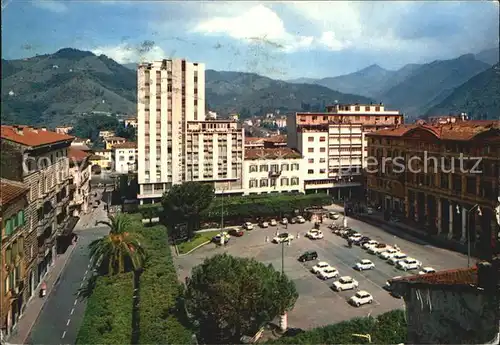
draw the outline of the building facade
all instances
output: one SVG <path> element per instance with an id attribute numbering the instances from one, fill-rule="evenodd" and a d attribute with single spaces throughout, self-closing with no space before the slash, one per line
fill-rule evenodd
<path id="1" fill-rule="evenodd" d="M 116 173 L 123 174 L 131 173 L 137 171 L 137 143 L 133 142 L 124 142 L 126 143 L 117 144 L 113 146 L 112 153 L 112 161 L 114 164 L 113 168 Z"/>
<path id="2" fill-rule="evenodd" d="M 106 149 L 108 150 L 112 150 L 112 149 L 115 145 L 125 143 L 126 141 L 126 139 L 121 137 L 111 136 L 104 138 L 105 146 Z"/>
<path id="3" fill-rule="evenodd" d="M 63 134 L 69 134 L 70 131 L 73 130 L 73 126 L 59 126 L 55 128 L 56 133 Z"/>
<path id="4" fill-rule="evenodd" d="M 375 158 L 374 165 L 368 169 L 368 194 L 369 202 L 381 206 L 386 215 L 396 213 L 423 228 L 431 235 L 438 236 L 463 243 L 469 242 L 482 255 L 489 256 L 493 253 L 498 253 L 500 248 L 494 210 L 498 205 L 500 166 L 500 121 L 463 121 L 454 123 L 430 125 L 409 125 L 390 130 L 384 130 L 368 135 L 370 155 Z"/>
<path id="5" fill-rule="evenodd" d="M 91 172 L 90 153 L 70 147 L 68 151 L 70 180 L 69 183 L 69 214 L 74 217 L 78 217 L 89 212 L 90 194 L 91 189 L 90 186 Z"/>
<path id="6" fill-rule="evenodd" d="M 138 168 L 139 193 L 138 197 L 142 203 L 156 202 L 172 185 L 188 181 L 201 181 L 213 183 L 216 193 L 242 190 L 241 172 L 243 157 L 243 131 L 235 121 L 205 121 L 205 65 L 200 63 L 192 63 L 179 59 L 140 64 L 138 70 Z"/>
<path id="7" fill-rule="evenodd" d="M 124 123 L 125 127 L 132 127 L 137 129 L 138 125 L 137 118 L 135 117 L 130 117 L 126 119 L 125 118 Z"/>
<path id="8" fill-rule="evenodd" d="M 98 150 L 93 150 L 93 154 L 90 158 L 92 164 L 95 165 L 99 165 L 102 169 L 107 170 L 112 170 L 114 166 L 113 161 L 113 150 L 111 149 L 96 149 Z"/>
<path id="9" fill-rule="evenodd" d="M 244 194 L 247 195 L 269 193 L 294 192 L 301 193 L 305 192 L 303 186 L 304 170 L 306 166 L 305 162 L 301 154 L 294 150 L 287 148 L 258 148 L 256 149 L 247 149 L 245 152 L 245 159 L 243 162 L 243 180 Z"/>
<path id="10" fill-rule="evenodd" d="M 32 273 L 36 263 L 36 254 L 30 255 L 26 251 L 27 238 L 34 235 L 36 243 L 36 233 L 32 231 L 30 235 L 26 217 L 26 211 L 28 207 L 28 189 L 20 182 L 1 179 L 0 184 L 0 217 L 2 222 L 1 251 L 1 264 L 0 309 L 0 328 L 3 335 L 8 336 L 12 331 L 24 309 L 25 304 L 32 295 L 34 290 Z"/>
<path id="11" fill-rule="evenodd" d="M 29 188 L 28 199 L 28 207 L 25 213 L 26 224 L 29 234 L 33 233 L 37 236 L 28 236 L 25 245 L 29 250 L 28 260 L 37 258 L 37 264 L 30 278 L 31 285 L 37 287 L 54 262 L 57 252 L 57 238 L 66 235 L 68 220 L 69 194 L 69 184 L 70 178 L 69 169 L 68 150 L 74 137 L 67 135 L 25 126 L 2 126 L 1 128 L 2 156 L 9 165 L 9 169 L 1 168 L 2 177 L 21 182 Z"/>

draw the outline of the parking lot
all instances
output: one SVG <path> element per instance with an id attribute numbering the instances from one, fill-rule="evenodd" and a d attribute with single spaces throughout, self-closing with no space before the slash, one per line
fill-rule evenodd
<path id="1" fill-rule="evenodd" d="M 320 226 L 324 234 L 324 239 L 313 240 L 303 237 L 305 233 L 313 227 L 313 223 L 297 224 L 290 224 L 287 231 L 280 226 L 280 232 L 287 232 L 297 237 L 290 245 L 284 245 L 266 242 L 265 236 L 274 237 L 277 227 L 262 229 L 256 226 L 254 230 L 246 232 L 242 238 L 232 238 L 227 247 L 217 247 L 213 245 L 207 245 L 189 255 L 175 258 L 179 276 L 182 281 L 189 275 L 192 267 L 200 263 L 205 258 L 218 253 L 226 252 L 232 255 L 244 257 L 252 257 L 264 263 L 273 265 L 277 270 L 281 270 L 282 249 L 284 256 L 284 271 L 295 283 L 300 296 L 294 308 L 289 314 L 288 319 L 289 327 L 308 329 L 367 315 L 377 315 L 403 306 L 403 300 L 394 298 L 383 288 L 387 280 L 393 277 L 413 274 L 417 274 L 418 270 L 406 272 L 397 269 L 375 255 L 371 255 L 357 245 L 348 249 L 345 239 L 332 233 L 326 226 L 334 221 L 328 220 Z M 415 239 L 407 240 L 396 237 L 368 224 L 348 218 L 348 226 L 373 239 L 392 245 L 397 244 L 402 251 L 422 262 L 424 266 L 433 266 L 436 270 L 463 267 L 467 265 L 467 258 L 460 254 L 431 246 Z M 356 308 L 346 302 L 355 292 L 354 290 L 339 292 L 333 291 L 330 287 L 335 279 L 323 281 L 310 272 L 310 268 L 319 261 L 326 261 L 340 272 L 340 276 L 350 276 L 359 282 L 359 290 L 367 290 L 373 297 L 375 302 Z M 362 272 L 355 271 L 352 267 L 361 259 L 370 259 L 375 265 L 375 269 Z M 296 259 L 307 250 L 315 250 L 319 255 L 318 260 L 301 263 Z M 337 223 L 341 223 L 342 217 Z"/>

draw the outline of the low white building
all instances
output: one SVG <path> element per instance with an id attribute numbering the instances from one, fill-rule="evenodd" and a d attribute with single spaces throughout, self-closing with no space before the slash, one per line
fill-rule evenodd
<path id="1" fill-rule="evenodd" d="M 304 193 L 304 178 L 305 162 L 301 154 L 290 148 L 285 147 L 283 148 L 266 148 L 246 149 L 243 164 L 243 183 L 244 195 L 267 193 L 298 192 Z"/>
<path id="2" fill-rule="evenodd" d="M 124 174 L 137 171 L 137 143 L 133 142 L 123 142 L 125 143 L 114 144 L 112 151 L 112 161 L 114 164 L 114 169 L 116 173 Z"/>

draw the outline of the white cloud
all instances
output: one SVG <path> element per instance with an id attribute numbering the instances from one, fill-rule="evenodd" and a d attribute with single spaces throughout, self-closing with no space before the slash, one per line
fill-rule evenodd
<path id="1" fill-rule="evenodd" d="M 61 1 L 49 0 L 35 0 L 31 2 L 33 3 L 32 4 L 37 7 L 43 9 L 56 13 L 63 13 L 67 11 L 68 9 L 66 5 L 66 4 Z"/>
<path id="2" fill-rule="evenodd" d="M 240 14 L 234 13 L 231 8 L 227 8 L 222 9 L 222 15 L 207 19 L 195 26 L 192 32 L 208 35 L 226 35 L 235 39 L 249 41 L 265 41 L 288 52 L 294 51 L 297 49 L 307 48 L 313 42 L 313 38 L 308 36 L 294 35 L 290 34 L 286 29 L 282 20 L 273 10 L 263 5 L 257 5 L 246 9 Z M 242 10 L 239 6 L 235 9 Z"/>
<path id="3" fill-rule="evenodd" d="M 123 44 L 112 46 L 100 46 L 89 50 L 98 55 L 103 54 L 122 64 L 125 63 L 136 63 L 146 61 L 151 61 L 164 59 L 168 56 L 163 49 L 156 45 L 145 48 L 144 44 L 135 46 L 130 44 Z"/>

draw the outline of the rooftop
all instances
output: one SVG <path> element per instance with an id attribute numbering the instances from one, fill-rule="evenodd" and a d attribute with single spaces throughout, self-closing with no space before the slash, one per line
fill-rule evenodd
<path id="1" fill-rule="evenodd" d="M 35 147 L 73 140 L 73 136 L 35 128 L 23 125 L 1 125 L 1 138 L 7 140 L 31 147 Z"/>
<path id="2" fill-rule="evenodd" d="M 68 158 L 75 162 L 80 162 L 84 160 L 91 155 L 81 149 L 77 149 L 73 147 L 70 147 L 68 150 Z"/>
<path id="3" fill-rule="evenodd" d="M 275 135 L 277 136 L 273 136 L 265 138 L 264 137 L 264 141 L 268 142 L 281 143 L 287 142 L 287 136 L 285 135 Z"/>
<path id="4" fill-rule="evenodd" d="M 245 137 L 245 144 L 260 144 L 264 142 L 265 138 L 259 137 Z"/>
<path id="5" fill-rule="evenodd" d="M 113 149 L 137 149 L 137 143 L 135 142 L 122 142 L 124 143 L 120 143 L 113 145 Z"/>
<path id="6" fill-rule="evenodd" d="M 107 137 L 102 140 L 106 141 L 126 141 L 126 139 L 121 137 L 113 136 L 109 136 L 111 137 Z"/>
<path id="7" fill-rule="evenodd" d="M 414 283 L 421 283 L 435 285 L 477 285 L 478 281 L 477 266 L 472 268 L 463 268 L 446 270 L 428 274 L 420 275 L 414 275 L 393 279 L 393 282 Z"/>
<path id="8" fill-rule="evenodd" d="M 27 193 L 29 190 L 25 185 L 20 182 L 10 180 L 1 178 L 0 183 L 0 206 L 8 204 L 19 197 Z"/>
<path id="9" fill-rule="evenodd" d="M 288 147 L 282 148 L 267 148 L 245 149 L 245 160 L 255 160 L 262 159 L 260 160 L 269 159 L 289 159 L 302 158 L 300 153 Z"/>

